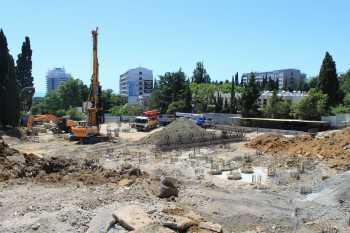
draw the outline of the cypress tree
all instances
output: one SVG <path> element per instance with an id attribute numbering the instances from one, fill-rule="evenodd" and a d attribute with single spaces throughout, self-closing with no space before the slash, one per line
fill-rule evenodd
<path id="1" fill-rule="evenodd" d="M 2 30 L 0 30 L 0 121 L 3 126 L 10 125 L 14 126 L 18 125 L 19 119 L 19 108 L 18 89 L 16 77 L 16 72 L 13 58 L 9 53 L 6 36 L 4 34 Z"/>
<path id="2" fill-rule="evenodd" d="M 230 112 L 233 113 L 237 113 L 237 103 L 235 95 L 235 82 L 237 81 L 238 83 L 238 80 L 236 80 L 236 78 L 237 77 L 239 76 L 237 74 L 236 76 L 234 81 L 234 78 L 232 77 L 231 87 L 230 100 Z"/>
<path id="3" fill-rule="evenodd" d="M 33 87 L 32 66 L 32 52 L 30 44 L 30 40 L 29 37 L 25 37 L 25 40 L 22 45 L 22 49 L 20 54 L 18 55 L 16 72 L 17 80 L 19 87 L 20 91 L 24 88 Z M 24 103 L 22 107 L 24 111 L 28 111 L 31 107 L 32 103 L 32 98 L 34 94 L 34 89 L 29 89 L 26 93 L 22 93 L 22 97 L 21 101 Z"/>
<path id="4" fill-rule="evenodd" d="M 25 37 L 25 41 L 23 43 L 21 52 L 18 56 L 17 63 L 17 70 L 16 70 L 18 82 L 19 82 L 19 86 L 20 88 L 29 87 L 33 87 L 32 66 L 32 52 L 30 44 L 30 40 L 29 37 Z"/>
<path id="5" fill-rule="evenodd" d="M 258 87 L 256 83 L 255 77 L 256 76 L 252 73 L 248 81 L 248 82 L 243 91 L 241 99 L 242 103 L 241 108 L 242 106 L 242 115 L 245 116 L 254 116 L 257 114 L 258 110 L 257 99 L 258 99 L 260 95 Z"/>
<path id="6" fill-rule="evenodd" d="M 5 94 L 7 90 L 6 87 L 7 86 L 9 69 L 8 70 L 9 58 L 9 51 L 7 45 L 7 40 L 4 34 L 2 28 L 0 31 L 0 121 L 4 126 L 5 110 L 5 105 L 6 103 Z"/>
<path id="7" fill-rule="evenodd" d="M 238 73 L 239 72 L 236 72 L 235 77 L 235 85 L 238 86 L 239 86 Z"/>
<path id="8" fill-rule="evenodd" d="M 326 53 L 324 59 L 321 66 L 319 76 L 318 83 L 318 87 L 323 93 L 328 95 L 330 105 L 333 106 L 337 104 L 338 97 L 339 83 L 337 76 L 336 65 L 331 55 L 327 52 Z"/>
<path id="9" fill-rule="evenodd" d="M 11 55 L 9 57 L 8 69 L 9 71 L 8 75 L 8 79 L 6 87 L 5 98 L 6 102 L 5 105 L 3 123 L 5 125 L 17 126 L 19 123 L 20 112 L 19 91 L 18 84 L 16 78 L 16 71 L 14 63 L 14 61 Z"/>
<path id="10" fill-rule="evenodd" d="M 210 83 L 210 77 L 205 68 L 203 62 L 197 62 L 196 67 L 193 72 L 192 81 L 192 82 L 197 83 Z"/>

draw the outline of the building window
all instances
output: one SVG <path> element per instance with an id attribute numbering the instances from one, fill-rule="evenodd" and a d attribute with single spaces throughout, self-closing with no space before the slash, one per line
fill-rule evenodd
<path id="1" fill-rule="evenodd" d="M 139 75 L 142 75 L 142 72 L 140 70 Z"/>

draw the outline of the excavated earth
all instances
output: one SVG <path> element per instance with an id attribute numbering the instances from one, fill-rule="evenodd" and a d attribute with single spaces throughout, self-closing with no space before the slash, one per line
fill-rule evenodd
<path id="1" fill-rule="evenodd" d="M 265 153 L 279 154 L 280 153 L 286 153 L 292 156 L 312 157 L 327 161 L 331 167 L 344 170 L 348 170 L 350 167 L 350 128 L 347 128 L 341 131 L 332 133 L 320 138 L 315 138 L 308 135 L 293 137 L 286 137 L 282 135 L 272 134 L 265 134 L 255 138 L 247 144 L 248 146 L 259 150 Z"/>
<path id="2" fill-rule="evenodd" d="M 324 134 L 314 138 L 308 136 L 296 137 L 288 135 L 267 135 L 257 136 L 249 135 L 250 141 L 205 147 L 181 149 L 165 152 L 154 152 L 151 141 L 161 138 L 164 128 L 147 134 L 142 144 L 125 138 L 120 138 L 114 142 L 108 142 L 91 145 L 80 145 L 65 140 L 61 137 L 47 133 L 39 134 L 39 142 L 29 139 L 23 140 L 10 136 L 4 136 L 0 141 L 0 232 L 12 233 L 37 232 L 117 232 L 121 233 L 128 232 L 123 223 L 127 223 L 137 228 L 133 232 L 145 233 L 162 232 L 196 232 L 200 233 L 223 232 L 243 232 L 247 233 L 262 232 L 350 232 L 350 174 L 347 170 L 349 164 L 348 157 L 349 129 Z M 163 177 L 170 177 L 178 191 L 175 196 L 159 198 Z M 207 132 L 182 122 L 182 126 L 170 125 L 173 130 L 165 133 L 179 133 L 203 135 Z M 230 174 L 241 174 L 241 180 L 230 180 L 226 177 Z M 115 216 L 124 221 L 117 223 Z M 242 170 L 249 170 L 249 174 L 244 174 Z"/>

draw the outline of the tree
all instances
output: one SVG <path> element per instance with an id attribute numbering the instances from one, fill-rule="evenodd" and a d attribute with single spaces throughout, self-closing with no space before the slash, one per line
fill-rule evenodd
<path id="1" fill-rule="evenodd" d="M 252 73 L 249 78 L 248 83 L 242 92 L 241 101 L 242 107 L 241 105 L 242 115 L 245 116 L 254 116 L 258 113 L 258 109 L 257 100 L 258 99 L 260 95 L 259 90 L 257 86 L 254 73 Z"/>
<path id="2" fill-rule="evenodd" d="M 329 104 L 332 106 L 336 105 L 338 102 L 339 81 L 337 77 L 336 65 L 331 55 L 327 52 L 326 53 L 320 70 L 318 82 L 318 87 L 323 93 L 328 95 Z"/>
<path id="3" fill-rule="evenodd" d="M 65 115 L 68 115 L 70 119 L 77 121 L 81 121 L 83 119 L 83 115 L 82 112 L 78 111 L 77 108 L 73 107 L 69 108 L 65 113 Z"/>
<path id="4" fill-rule="evenodd" d="M 185 101 L 183 100 L 178 100 L 180 101 L 175 101 L 170 104 L 167 109 L 167 114 L 172 114 L 176 112 L 181 112 L 185 111 Z"/>
<path id="5" fill-rule="evenodd" d="M 235 82 L 232 76 L 231 86 L 230 101 L 230 107 L 229 112 L 232 113 L 237 113 L 237 102 L 235 94 L 235 83 L 238 83 L 238 79 L 236 81 L 236 77 L 238 78 L 238 75 L 236 75 L 235 80 Z"/>
<path id="6" fill-rule="evenodd" d="M 42 113 L 48 113 L 56 115 L 59 110 L 63 110 L 63 101 L 58 91 L 50 91 L 46 96 L 44 102 L 44 108 Z"/>
<path id="7" fill-rule="evenodd" d="M 6 88 L 8 80 L 8 76 L 9 70 L 8 71 L 9 57 L 9 51 L 7 45 L 7 40 L 2 29 L 0 31 L 0 107 L 2 114 L 0 114 L 0 123 L 4 124 L 4 116 L 3 112 L 5 109 L 6 100 L 5 98 Z"/>
<path id="8" fill-rule="evenodd" d="M 271 91 L 278 90 L 279 88 L 278 81 L 272 80 L 274 79 L 269 78 L 266 85 L 267 86 L 267 90 Z"/>
<path id="9" fill-rule="evenodd" d="M 314 76 L 316 77 L 311 77 L 308 81 L 308 87 L 311 89 L 318 89 L 319 84 L 318 86 L 319 79 L 318 76 Z"/>
<path id="10" fill-rule="evenodd" d="M 19 124 L 20 112 L 19 91 L 19 90 L 16 78 L 16 71 L 14 61 L 11 55 L 9 57 L 9 63 L 8 67 L 9 67 L 8 79 L 6 87 L 5 98 L 6 104 L 5 102 L 4 115 L 3 124 L 6 125 L 16 126 Z"/>
<path id="11" fill-rule="evenodd" d="M 216 99 L 213 95 L 213 99 L 215 106 L 215 112 L 218 113 L 222 112 L 223 108 L 223 104 L 224 104 L 222 95 L 221 95 L 219 91 L 216 94 Z"/>
<path id="12" fill-rule="evenodd" d="M 263 112 L 266 117 L 275 118 L 289 118 L 291 110 L 291 101 L 285 100 L 277 96 L 277 90 L 273 91 L 273 95 L 268 100 L 266 106 L 263 107 Z"/>
<path id="13" fill-rule="evenodd" d="M 348 108 L 349 110 L 350 108 L 350 92 L 349 92 L 345 95 L 344 100 L 344 106 Z"/>
<path id="14" fill-rule="evenodd" d="M 159 86 L 157 90 L 152 93 L 151 98 L 150 104 L 153 108 L 157 108 L 163 113 L 167 112 L 168 106 L 173 102 L 183 100 L 185 104 L 186 111 L 191 111 L 191 91 L 189 87 L 189 82 L 186 78 L 184 73 L 181 69 L 176 72 L 168 72 L 163 75 L 159 76 Z"/>
<path id="15" fill-rule="evenodd" d="M 33 87 L 32 66 L 32 52 L 30 44 L 30 40 L 29 37 L 25 37 L 25 41 L 23 42 L 21 52 L 18 56 L 17 61 L 17 67 L 16 72 L 17 80 L 19 87 L 20 90 L 27 87 Z M 26 108 L 21 110 L 28 112 L 31 107 L 32 103 L 32 98 L 34 94 L 34 90 L 28 95 L 23 95 L 21 101 L 26 103 L 26 105 L 21 107 L 25 107 Z"/>
<path id="16" fill-rule="evenodd" d="M 327 94 L 323 94 L 320 90 L 315 89 L 311 89 L 308 94 L 308 96 L 306 96 L 298 103 L 294 106 L 294 110 L 296 117 L 306 120 L 320 120 L 321 116 L 326 114 L 327 112 L 328 107 L 327 106 L 328 102 L 328 98 Z"/>
<path id="17" fill-rule="evenodd" d="M 196 68 L 194 69 L 192 78 L 192 82 L 199 83 L 210 83 L 210 77 L 205 68 L 203 62 L 197 62 L 196 64 Z"/>
<path id="18" fill-rule="evenodd" d="M 345 73 L 340 75 L 339 80 L 339 88 L 341 92 L 340 91 L 341 99 L 342 99 L 348 94 L 346 93 L 350 93 L 350 70 L 349 70 Z"/>
<path id="19" fill-rule="evenodd" d="M 19 122 L 20 111 L 19 106 L 19 94 L 18 87 L 16 79 L 16 73 L 14 61 L 12 57 L 9 53 L 6 36 L 2 30 L 0 30 L 0 107 L 1 111 L 0 118 L 0 122 L 3 126 L 8 125 L 17 126 Z"/>
<path id="20" fill-rule="evenodd" d="M 185 87 L 184 94 L 184 111 L 191 112 L 192 110 L 192 93 L 190 87 L 190 81 L 188 80 L 186 81 L 187 83 Z"/>
<path id="21" fill-rule="evenodd" d="M 82 103 L 88 99 L 89 90 L 88 88 L 81 80 L 77 79 L 69 79 L 69 80 L 59 87 L 58 92 L 59 96 L 62 100 L 62 104 L 61 108 L 66 109 L 70 108 L 71 107 L 77 107 L 82 106 Z"/>
<path id="22" fill-rule="evenodd" d="M 235 81 L 235 86 L 239 86 L 239 79 L 238 75 L 239 77 L 238 72 L 236 72 L 235 76 L 235 80 L 234 83 Z"/>
<path id="23" fill-rule="evenodd" d="M 108 89 L 106 90 L 102 90 L 101 98 L 102 104 L 104 111 L 109 112 L 112 107 L 114 106 L 118 106 L 126 104 L 126 99 L 119 95 L 116 95 L 114 94 L 112 89 Z"/>
<path id="24" fill-rule="evenodd" d="M 124 115 L 125 116 L 137 116 L 142 114 L 143 110 L 142 106 L 140 105 L 136 105 L 126 104 L 122 106 L 115 106 L 110 109 L 112 115 L 120 116 Z"/>

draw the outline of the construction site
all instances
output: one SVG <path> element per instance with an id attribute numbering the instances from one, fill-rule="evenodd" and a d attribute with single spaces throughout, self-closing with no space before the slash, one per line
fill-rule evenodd
<path id="1" fill-rule="evenodd" d="M 101 132 L 107 135 L 107 131 L 118 129 L 118 137 L 112 136 L 109 141 L 86 145 L 66 139 L 66 134 L 52 133 L 50 124 L 37 125 L 41 129 L 37 136 L 27 136 L 19 130 L 1 132 L 0 153 L 0 201 L 0 232 L 184 232 L 349 232 L 350 218 L 349 214 L 350 202 L 349 189 L 350 129 L 320 132 L 315 135 L 305 134 L 296 135 L 261 133 L 230 127 L 223 129 L 203 129 L 190 120 L 181 118 L 166 126 L 147 132 L 138 132 L 127 123 L 101 124 Z"/>
<path id="2" fill-rule="evenodd" d="M 56 232 L 97 233 L 307 233 L 350 233 L 350 128 L 345 126 L 336 128 L 325 121 L 291 119 L 253 118 L 238 118 L 222 112 L 212 112 L 213 120 L 201 114 L 175 112 L 163 117 L 160 110 L 147 108 L 141 115 L 125 122 L 120 115 L 116 121 L 105 121 L 99 76 L 98 49 L 98 29 L 92 30 L 92 74 L 88 100 L 81 106 L 84 120 L 75 120 L 50 114 L 35 115 L 29 110 L 21 126 L 4 125 L 0 130 L 0 233 L 39 233 Z M 219 120 L 226 114 L 226 122 Z"/>

